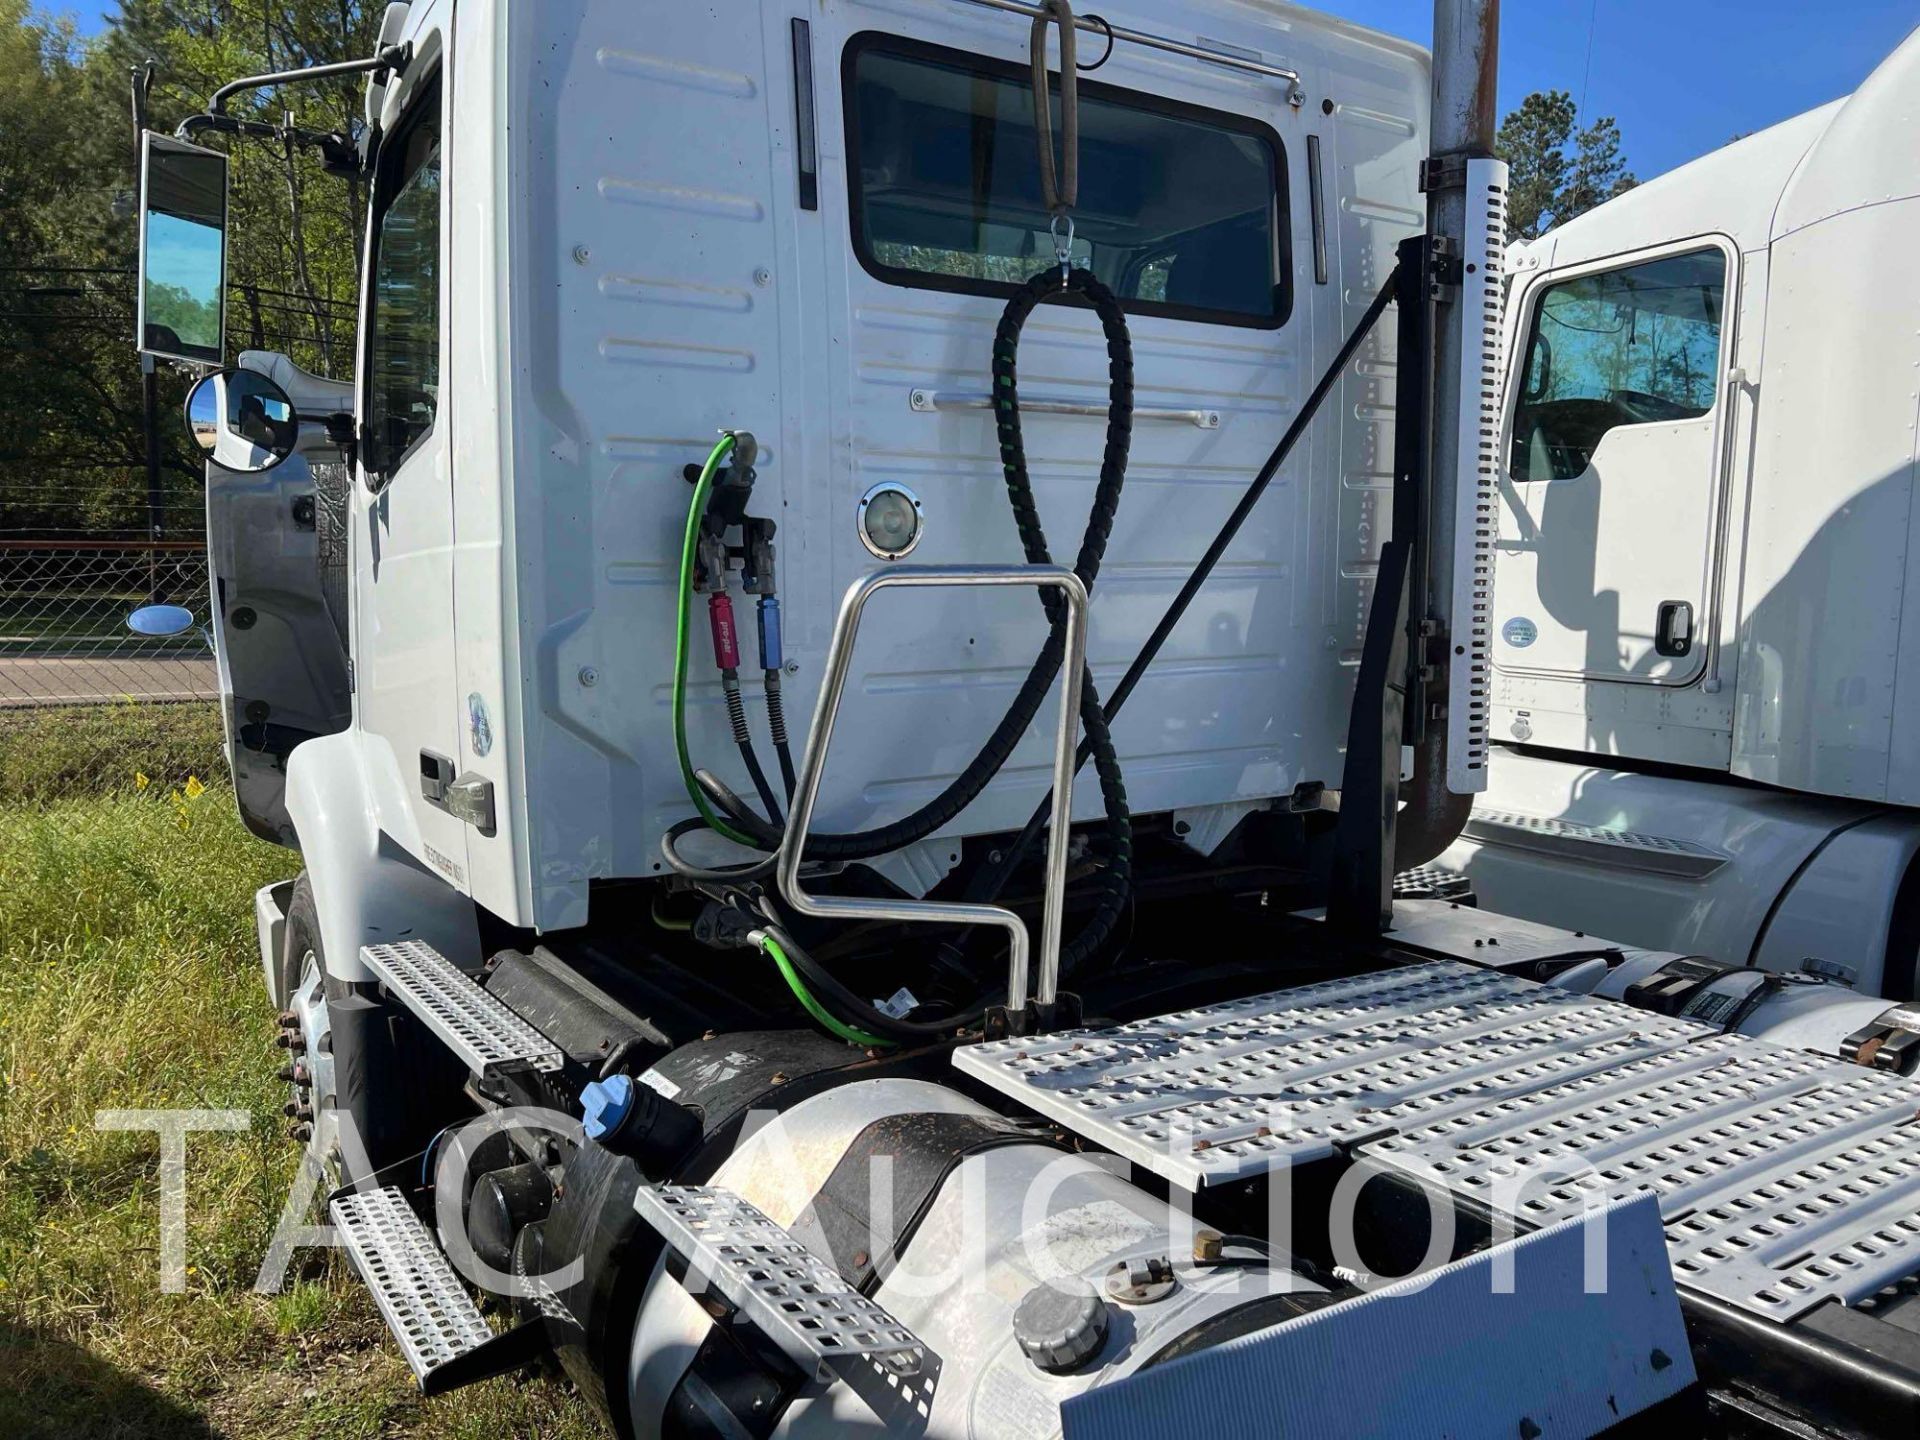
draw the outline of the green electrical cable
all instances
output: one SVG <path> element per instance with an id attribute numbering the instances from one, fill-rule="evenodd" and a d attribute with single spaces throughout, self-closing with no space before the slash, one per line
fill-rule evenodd
<path id="1" fill-rule="evenodd" d="M 826 1029 L 849 1043 L 864 1046 L 889 1046 L 892 1042 L 849 1025 L 827 1011 L 809 991 L 777 941 L 767 934 L 756 933 L 755 937 L 765 953 L 773 960 L 796 997 L 811 1016 Z"/>
<path id="2" fill-rule="evenodd" d="M 672 694 L 672 718 L 678 761 L 687 793 L 703 820 L 714 832 L 747 847 L 760 848 L 755 840 L 726 823 L 713 809 L 695 775 L 687 738 L 685 706 L 692 593 L 700 529 L 715 475 L 721 463 L 734 449 L 734 435 L 724 433 L 710 452 L 699 475 L 689 507 L 682 549 L 676 627 L 675 664 Z"/>

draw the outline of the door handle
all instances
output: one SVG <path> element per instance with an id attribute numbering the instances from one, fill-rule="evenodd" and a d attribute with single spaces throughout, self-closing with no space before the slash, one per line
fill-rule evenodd
<path id="1" fill-rule="evenodd" d="M 1663 657 L 1680 658 L 1690 654 L 1693 642 L 1693 608 L 1690 602 L 1677 600 L 1661 602 L 1658 608 L 1654 644 L 1655 652 Z"/>

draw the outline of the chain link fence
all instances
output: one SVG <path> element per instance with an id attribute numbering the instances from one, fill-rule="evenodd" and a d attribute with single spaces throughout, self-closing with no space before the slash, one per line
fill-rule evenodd
<path id="1" fill-rule="evenodd" d="M 210 613 L 207 556 L 201 541 L 46 540 L 0 537 L 0 805 L 42 806 L 70 799 L 131 791 L 196 789 L 224 773 L 216 669 L 204 622 Z M 128 627 L 131 612 L 151 602 L 188 608 L 198 623 L 177 636 L 143 636 Z"/>
<path id="2" fill-rule="evenodd" d="M 133 273 L 128 267 L 0 264 L 0 346 L 35 365 L 16 379 L 58 381 L 38 389 L 23 382 L 0 415 L 0 815 L 63 805 L 73 810 L 112 797 L 190 798 L 227 780 L 211 623 L 202 466 L 181 425 L 179 407 L 192 375 L 172 367 L 144 368 L 133 344 Z M 352 301 L 239 283 L 229 287 L 227 353 L 278 349 L 320 373 L 351 373 Z M 194 616 L 191 628 L 172 636 L 136 635 L 127 623 L 134 610 L 155 603 L 182 606 Z"/>

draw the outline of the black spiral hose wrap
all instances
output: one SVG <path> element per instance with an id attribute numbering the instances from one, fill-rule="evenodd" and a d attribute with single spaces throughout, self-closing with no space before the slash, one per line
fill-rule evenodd
<path id="1" fill-rule="evenodd" d="M 1033 277 L 1009 303 L 998 326 L 993 348 L 992 398 L 1004 478 L 1027 562 L 1053 564 L 1033 495 L 1025 452 L 1017 389 L 1017 350 L 1023 327 L 1040 302 L 1065 290 L 1082 294 L 1099 314 L 1108 347 L 1110 403 L 1099 484 L 1074 570 L 1091 593 L 1112 529 L 1128 461 L 1133 415 L 1133 366 L 1130 339 L 1120 301 L 1088 270 L 1074 270 L 1062 287 L 1058 271 L 1045 271 Z M 1096 912 L 1062 951 L 1061 968 L 1069 972 L 1103 943 L 1123 913 L 1131 885 L 1132 833 L 1124 780 L 1091 671 L 1082 674 L 1080 720 L 1094 762 L 1106 812 L 1105 864 Z M 1052 628 L 1043 659 L 1051 657 L 1046 676 L 1048 686 L 1062 661 L 1068 609 L 1064 597 L 1049 587 L 1038 591 Z"/>

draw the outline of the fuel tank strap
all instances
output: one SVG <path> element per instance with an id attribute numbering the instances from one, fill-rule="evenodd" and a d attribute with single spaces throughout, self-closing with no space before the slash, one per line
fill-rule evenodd
<path id="1" fill-rule="evenodd" d="M 877 1119 L 858 1134 L 807 1206 L 787 1228 L 812 1251 L 828 1259 L 846 1281 L 868 1295 L 885 1279 L 949 1177 L 969 1157 L 1010 1144 L 1052 1144 L 1051 1130 L 1016 1121 L 955 1113 L 903 1113 Z M 884 1162 L 890 1197 L 879 1214 L 873 1213 L 873 1176 L 877 1161 Z"/>

